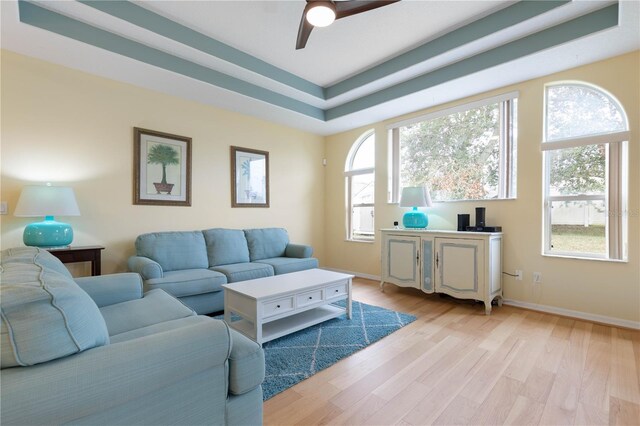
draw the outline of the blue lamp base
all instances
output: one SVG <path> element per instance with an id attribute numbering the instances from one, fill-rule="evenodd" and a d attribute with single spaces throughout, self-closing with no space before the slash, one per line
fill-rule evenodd
<path id="1" fill-rule="evenodd" d="M 425 213 L 417 210 L 417 207 L 413 207 L 413 210 L 406 212 L 403 216 L 403 226 L 406 228 L 426 228 L 428 225 L 428 219 Z"/>
<path id="2" fill-rule="evenodd" d="M 54 220 L 53 216 L 46 216 L 44 221 L 30 224 L 26 226 L 23 235 L 23 243 L 28 246 L 45 247 L 57 247 L 70 245 L 73 239 L 73 230 L 69 224 L 58 222 Z"/>

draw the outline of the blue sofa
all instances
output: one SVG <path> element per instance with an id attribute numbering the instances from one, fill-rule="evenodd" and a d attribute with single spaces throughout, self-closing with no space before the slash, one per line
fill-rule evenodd
<path id="1" fill-rule="evenodd" d="M 0 407 L 3 425 L 99 424 L 182 425 L 218 424 L 254 425 L 262 423 L 262 382 L 264 375 L 264 353 L 259 345 L 231 329 L 222 321 L 198 315 L 164 291 L 157 289 L 143 294 L 139 274 L 128 273 L 73 279 L 62 263 L 45 250 L 23 247 L 0 252 L 1 366 Z"/>
<path id="2" fill-rule="evenodd" d="M 167 232 L 149 233 L 138 236 L 135 243 L 136 255 L 128 260 L 129 271 L 140 273 L 142 277 L 145 291 L 161 288 L 176 297 L 199 314 L 206 314 L 224 310 L 222 284 L 254 279 L 314 268 L 318 268 L 318 260 L 312 257 L 313 250 L 310 246 L 290 243 L 286 229 L 279 228 L 246 229 L 242 230 L 215 228 L 201 231 Z"/>

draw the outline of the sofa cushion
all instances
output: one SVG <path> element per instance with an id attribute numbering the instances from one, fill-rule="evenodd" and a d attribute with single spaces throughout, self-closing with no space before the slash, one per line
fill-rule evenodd
<path id="1" fill-rule="evenodd" d="M 286 230 L 282 228 L 263 228 L 261 229 L 248 229 L 244 230 L 249 250 L 251 261 L 284 256 L 287 245 L 289 241 L 288 235 Z"/>
<path id="2" fill-rule="evenodd" d="M 1 253 L 3 253 L 0 259 L 0 264 L 4 265 L 6 263 L 20 263 L 33 264 L 34 260 L 34 250 L 39 250 L 37 254 L 37 263 L 43 267 L 47 268 L 59 273 L 65 277 L 72 278 L 71 274 L 61 261 L 50 253 L 49 251 L 32 247 L 19 247 L 7 249 Z"/>
<path id="3" fill-rule="evenodd" d="M 248 247 L 244 232 L 241 230 L 215 228 L 202 231 L 206 242 L 209 267 L 248 262 L 250 261 Z"/>
<path id="4" fill-rule="evenodd" d="M 164 272 L 177 270 L 202 268 L 206 269 L 208 266 L 208 261 L 206 247 L 204 237 L 201 231 L 183 231 L 181 232 L 167 232 L 149 233 L 138 236 L 135 243 L 137 255 L 149 258 L 160 264 Z"/>
<path id="5" fill-rule="evenodd" d="M 192 309 L 199 315 L 205 315 L 216 312 L 220 312 L 224 310 L 224 291 L 218 291 L 216 292 L 211 292 L 197 295 L 180 297 L 179 300 Z"/>
<path id="6" fill-rule="evenodd" d="M 116 335 L 160 323 L 191 316 L 195 316 L 195 313 L 174 297 L 162 290 L 156 289 L 145 293 L 143 298 L 138 299 L 107 306 L 100 309 L 106 323 L 110 336 Z"/>
<path id="7" fill-rule="evenodd" d="M 136 299 L 143 297 L 143 284 L 140 275 L 136 273 L 117 273 L 107 275 L 80 277 L 74 279 L 81 289 L 88 293 L 89 295 L 99 308 L 105 306 Z"/>
<path id="8" fill-rule="evenodd" d="M 229 283 L 254 279 L 266 277 L 274 275 L 274 269 L 270 265 L 263 263 L 240 263 L 228 265 L 217 266 L 210 269 L 223 273 L 226 276 Z"/>
<path id="9" fill-rule="evenodd" d="M 109 344 L 109 337 L 105 321 L 93 300 L 70 278 L 44 266 L 51 260 L 46 251 L 31 247 L 17 250 L 9 249 L 2 252 L 2 265 L 0 269 L 0 304 L 1 316 L 0 337 L 1 357 L 0 364 L 2 368 L 17 366 L 27 366 L 45 362 L 80 352 L 94 347 Z M 14 252 L 19 261 L 15 262 L 10 261 Z M 31 255 L 30 263 L 25 260 Z"/>
<path id="10" fill-rule="evenodd" d="M 318 260 L 315 258 L 299 258 L 277 257 L 276 258 L 264 259 L 259 260 L 257 263 L 264 263 L 272 266 L 276 275 L 316 268 L 318 267 Z"/>
<path id="11" fill-rule="evenodd" d="M 179 329 L 211 320 L 214 320 L 212 318 L 200 315 L 189 316 L 154 324 L 147 326 L 130 330 L 119 334 L 110 336 L 110 340 L 111 344 L 120 343 L 168 331 Z"/>
<path id="12" fill-rule="evenodd" d="M 227 282 L 225 275 L 219 272 L 206 269 L 188 269 L 184 270 L 166 272 L 162 278 L 155 278 L 144 281 L 144 287 L 145 291 L 156 289 L 161 289 L 176 297 L 181 297 L 202 294 L 210 292 L 221 291 L 221 286 Z"/>
<path id="13" fill-rule="evenodd" d="M 229 359 L 229 392 L 236 395 L 243 394 L 258 386 L 263 382 L 265 374 L 265 364 L 264 353 L 260 345 L 232 329 L 230 329 L 233 344 Z"/>

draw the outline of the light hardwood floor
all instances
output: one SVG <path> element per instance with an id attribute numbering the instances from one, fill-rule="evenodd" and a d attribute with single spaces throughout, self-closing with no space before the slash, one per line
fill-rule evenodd
<path id="1" fill-rule="evenodd" d="M 485 316 L 483 305 L 386 285 L 384 294 L 380 292 L 377 282 L 355 278 L 353 292 L 355 300 L 417 315 L 417 321 L 266 401 L 264 407 L 264 425 L 300 424 L 390 425 L 461 424 L 563 425 L 640 424 L 640 332 L 509 307 L 494 308 L 492 316 Z"/>

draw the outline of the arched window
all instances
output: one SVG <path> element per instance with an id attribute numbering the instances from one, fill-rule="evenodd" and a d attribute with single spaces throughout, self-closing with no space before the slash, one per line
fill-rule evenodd
<path id="1" fill-rule="evenodd" d="M 544 137 L 542 145 L 544 153 L 544 254 L 577 257 L 623 260 L 627 258 L 627 222 L 626 218 L 628 185 L 627 166 L 627 142 L 629 138 L 628 123 L 623 107 L 613 96 L 602 89 L 583 82 L 561 82 L 547 85 L 545 92 Z"/>
<path id="2" fill-rule="evenodd" d="M 347 199 L 347 238 L 351 240 L 372 241 L 374 237 L 374 198 L 375 190 L 374 186 L 375 180 L 375 132 L 371 130 L 366 132 L 358 138 L 352 147 L 347 158 L 345 168 Z"/>

